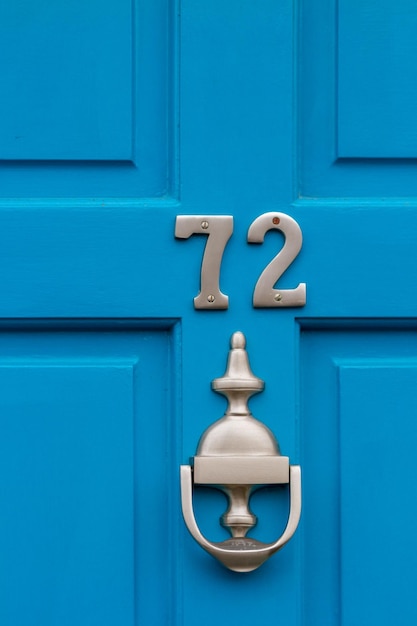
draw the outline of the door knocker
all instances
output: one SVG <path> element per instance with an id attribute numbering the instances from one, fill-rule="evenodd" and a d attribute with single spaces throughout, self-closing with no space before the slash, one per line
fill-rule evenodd
<path id="1" fill-rule="evenodd" d="M 227 368 L 223 377 L 213 380 L 212 389 L 226 396 L 229 404 L 224 417 L 212 424 L 202 435 L 192 465 L 181 465 L 181 495 L 183 516 L 188 529 L 200 546 L 230 569 L 239 572 L 248 572 L 255 569 L 287 543 L 297 528 L 301 511 L 301 467 L 289 464 L 289 458 L 281 455 L 277 441 L 270 429 L 251 415 L 247 403 L 250 397 L 264 389 L 264 382 L 252 374 L 245 346 L 246 341 L 242 332 L 236 332 L 232 336 Z M 249 508 L 249 500 L 253 491 L 260 487 L 272 484 L 289 484 L 290 496 L 290 510 L 287 525 L 281 537 L 273 543 L 264 543 L 245 535 L 255 525 L 257 520 Z M 193 509 L 193 485 L 213 486 L 225 492 L 229 500 L 229 506 L 220 523 L 230 531 L 232 537 L 222 542 L 211 542 L 202 535 L 196 522 Z"/>

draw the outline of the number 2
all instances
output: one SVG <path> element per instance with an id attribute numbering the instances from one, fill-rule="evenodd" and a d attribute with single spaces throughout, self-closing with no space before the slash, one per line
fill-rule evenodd
<path id="1" fill-rule="evenodd" d="M 286 214 L 274 212 L 268 212 L 256 218 L 252 223 L 249 229 L 247 239 L 249 243 L 262 243 L 267 231 L 274 229 L 283 233 L 285 237 L 284 246 L 262 272 L 256 284 L 253 297 L 253 306 L 257 308 L 302 307 L 306 302 L 306 283 L 300 283 L 295 289 L 274 289 L 275 284 L 299 254 L 302 244 L 302 232 L 297 222 Z"/>

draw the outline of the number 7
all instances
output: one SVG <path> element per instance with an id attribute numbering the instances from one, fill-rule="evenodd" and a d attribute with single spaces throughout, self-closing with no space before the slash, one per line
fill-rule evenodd
<path id="1" fill-rule="evenodd" d="M 222 293 L 219 286 L 220 268 L 225 247 L 233 232 L 233 217 L 226 215 L 180 215 L 176 217 L 175 234 L 177 238 L 187 239 L 194 234 L 208 235 L 201 267 L 200 293 L 194 299 L 194 308 L 199 309 L 227 309 L 229 300 L 228 296 Z"/>

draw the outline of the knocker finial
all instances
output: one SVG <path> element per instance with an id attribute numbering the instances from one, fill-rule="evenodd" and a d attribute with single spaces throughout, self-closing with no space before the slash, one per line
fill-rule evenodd
<path id="1" fill-rule="evenodd" d="M 228 415 L 234 414 L 247 415 L 251 415 L 247 406 L 248 399 L 253 395 L 260 392 L 264 389 L 264 381 L 254 375 L 250 367 L 248 355 L 245 348 L 246 342 L 246 338 L 242 332 L 238 331 L 232 335 L 230 343 L 231 347 L 229 353 L 226 371 L 224 375 L 212 381 L 212 386 L 213 390 L 226 396 L 229 401 Z"/>

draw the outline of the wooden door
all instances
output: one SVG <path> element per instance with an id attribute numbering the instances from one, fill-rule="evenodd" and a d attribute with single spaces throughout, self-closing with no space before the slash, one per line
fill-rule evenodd
<path id="1" fill-rule="evenodd" d="M 6 626 L 178 625 L 277 623 L 296 626 L 415 624 L 414 451 L 417 435 L 415 424 L 416 289 L 415 76 L 414 5 L 407 0 L 397 3 L 346 0 L 280 1 L 110 0 L 101 1 L 29 0 L 5 4 L 0 10 L 1 71 L 0 136 L 0 622 Z M 194 454 L 201 432 L 224 413 L 224 401 L 211 392 L 210 381 L 224 372 L 230 335 L 238 329 L 245 333 L 253 371 L 267 382 L 265 391 L 251 401 L 252 412 L 276 433 L 283 453 L 303 467 L 303 510 L 302 524 L 291 542 L 256 572 L 245 575 L 228 571 L 200 550 L 181 521 L 178 466 Z M 308 283 L 305 307 L 253 309 L 252 294 L 261 271 L 283 246 L 281 234 L 272 231 L 261 245 L 247 244 L 247 229 L 257 216 L 279 210 L 298 221 L 304 238 L 302 250 L 278 284 L 282 289 Z M 194 310 L 205 236 L 175 240 L 175 218 L 180 215 L 233 215 L 235 229 L 222 257 L 221 288 L 230 297 L 228 310 Z M 252 506 L 259 519 L 254 537 L 272 541 L 282 530 L 288 510 L 286 495 L 267 489 L 255 495 Z M 199 490 L 194 503 L 203 532 L 215 541 L 227 535 L 217 522 L 225 501 L 215 490 Z"/>

